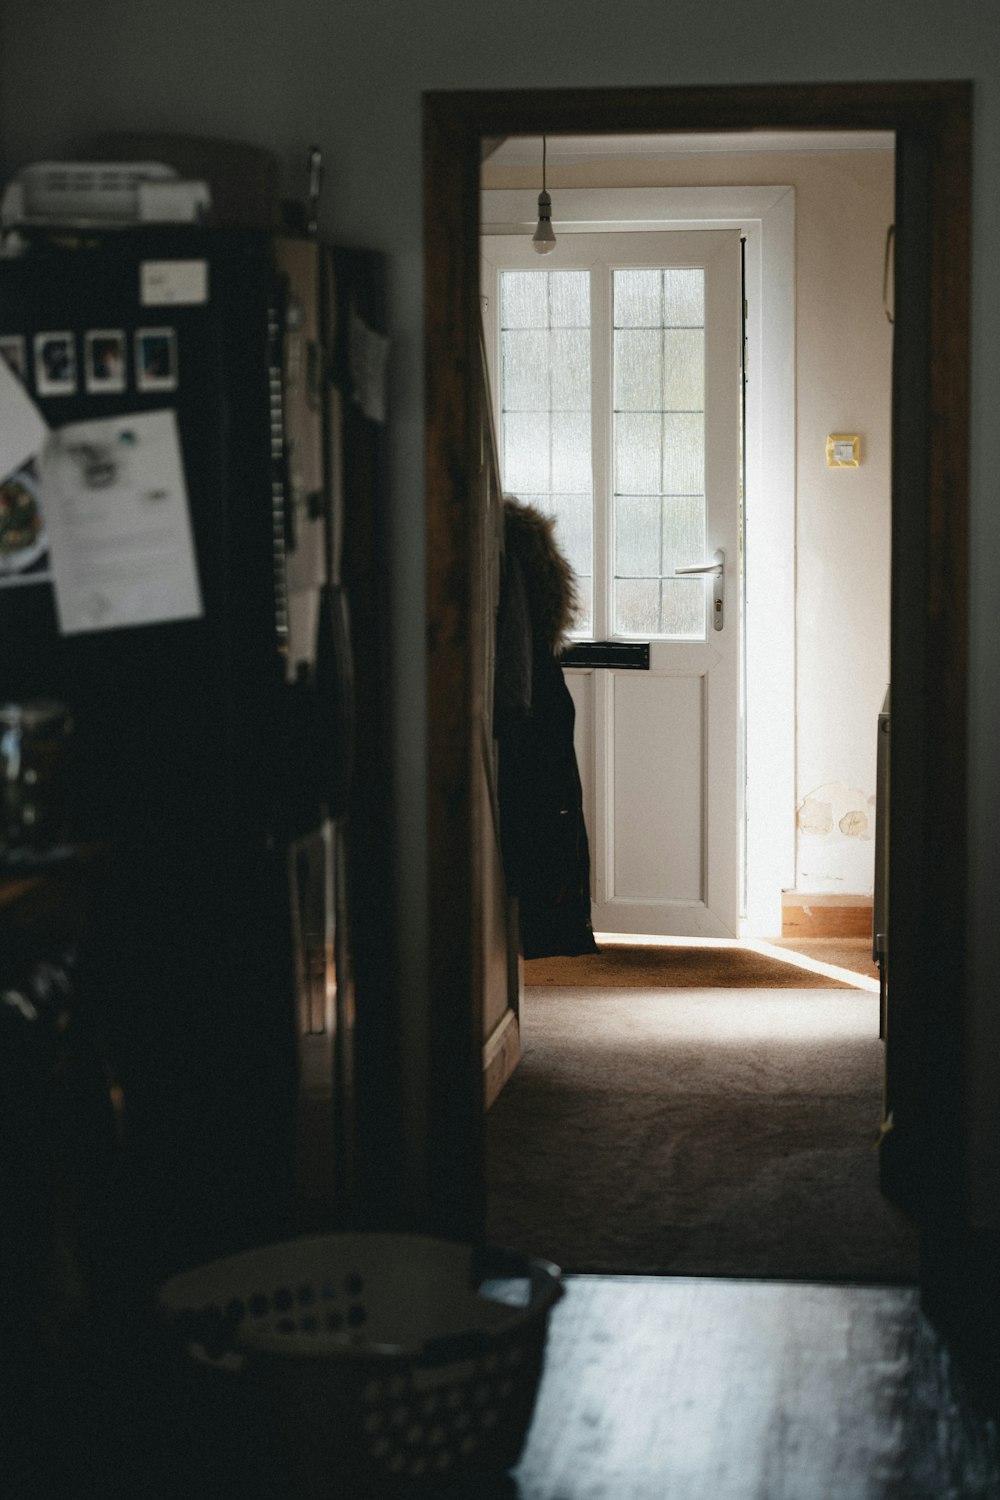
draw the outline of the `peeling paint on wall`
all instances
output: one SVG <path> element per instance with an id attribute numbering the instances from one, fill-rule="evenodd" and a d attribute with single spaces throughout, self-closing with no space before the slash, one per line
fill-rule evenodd
<path id="1" fill-rule="evenodd" d="M 874 862 L 875 796 L 842 782 L 830 782 L 814 788 L 804 796 L 797 807 L 796 868 L 797 889 L 820 893 L 843 892 L 864 896 L 874 889 Z"/>
<path id="2" fill-rule="evenodd" d="M 811 796 L 804 799 L 797 811 L 797 825 L 800 833 L 821 837 L 829 834 L 833 827 L 833 810 L 831 801 L 823 802 Z"/>
<path id="3" fill-rule="evenodd" d="M 874 797 L 857 788 L 851 788 L 845 783 L 827 783 L 813 790 L 802 799 L 797 810 L 797 827 L 800 835 L 811 838 L 842 837 L 867 841 L 873 838 L 872 815 Z"/>

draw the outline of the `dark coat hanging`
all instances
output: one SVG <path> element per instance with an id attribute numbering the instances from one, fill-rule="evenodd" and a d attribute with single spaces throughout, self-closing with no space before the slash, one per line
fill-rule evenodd
<path id="1" fill-rule="evenodd" d="M 522 947 L 525 958 L 597 952 L 591 922 L 589 847 L 583 812 L 582 790 L 574 745 L 575 707 L 558 656 L 577 608 L 574 573 L 554 542 L 552 519 L 529 505 L 509 497 L 504 500 L 504 559 L 498 612 L 494 720 L 499 752 L 498 796 L 504 864 L 509 893 L 519 897 Z"/>

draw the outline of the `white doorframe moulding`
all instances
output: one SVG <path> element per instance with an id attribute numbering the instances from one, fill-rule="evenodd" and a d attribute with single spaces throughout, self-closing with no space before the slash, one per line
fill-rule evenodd
<path id="1" fill-rule="evenodd" d="M 740 923 L 740 936 L 780 936 L 782 923 L 782 892 L 795 884 L 795 189 L 780 185 L 759 187 L 562 189 L 552 196 L 555 233 L 738 228 L 745 234 L 748 319 L 747 441 L 744 540 L 746 567 L 745 651 L 746 667 L 746 772 L 744 806 L 745 904 Z M 537 218 L 537 192 L 533 189 L 482 191 L 479 224 L 482 235 L 533 233 Z"/>

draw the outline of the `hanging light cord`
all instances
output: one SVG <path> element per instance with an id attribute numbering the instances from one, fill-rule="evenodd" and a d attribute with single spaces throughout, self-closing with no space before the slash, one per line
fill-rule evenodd
<path id="1" fill-rule="evenodd" d="M 547 136 L 543 135 L 542 189 L 538 201 L 538 223 L 531 243 L 538 254 L 547 254 L 555 247 L 556 239 L 551 224 L 551 201 L 546 189 Z"/>

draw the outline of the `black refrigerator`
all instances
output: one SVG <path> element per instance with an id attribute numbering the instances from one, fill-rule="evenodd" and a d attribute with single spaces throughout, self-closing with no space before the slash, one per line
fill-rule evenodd
<path id="1" fill-rule="evenodd" d="M 9 235 L 0 260 L 0 348 L 52 430 L 124 420 L 168 412 L 182 465 L 198 599 L 186 617 L 65 629 L 45 541 L 44 490 L 34 466 L 20 477 L 42 513 L 30 545 L 8 550 L 0 577 L 0 702 L 59 701 L 70 713 L 65 818 L 58 847 L 6 860 L 72 858 L 74 850 L 98 850 L 79 964 L 82 985 L 97 1015 L 119 1105 L 123 1159 L 118 1227 L 133 1257 L 151 1277 L 350 1214 L 353 1166 L 353 967 L 345 837 L 354 785 L 357 706 L 351 651 L 352 555 L 362 621 L 368 608 L 365 541 L 385 462 L 379 360 L 384 309 L 380 257 L 259 231 L 184 226 L 46 227 Z"/>

